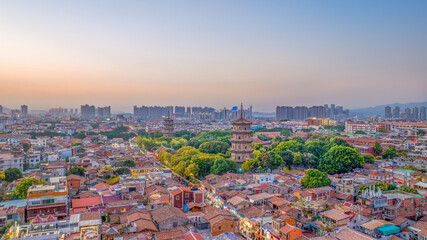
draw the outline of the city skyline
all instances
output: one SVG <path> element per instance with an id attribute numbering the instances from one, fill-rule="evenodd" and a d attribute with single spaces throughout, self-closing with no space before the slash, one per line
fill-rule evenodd
<path id="1" fill-rule="evenodd" d="M 3 2 L 0 11 L 0 31 L 4 37 L 0 39 L 0 84 L 3 90 L 0 99 L 2 105 L 14 108 L 26 103 L 32 109 L 46 109 L 53 106 L 76 107 L 87 103 L 102 106 L 107 105 L 125 112 L 131 112 L 133 105 L 198 105 L 218 108 L 244 102 L 263 112 L 273 112 L 277 105 L 318 105 L 336 103 L 351 109 L 397 102 L 425 101 L 427 85 L 427 16 L 427 3 L 422 1 L 401 2 L 397 1 L 377 2 L 296 2 L 272 2 L 268 4 L 253 2 L 136 2 L 124 4 L 111 1 L 97 2 L 46 2 L 42 4 L 31 1 Z"/>

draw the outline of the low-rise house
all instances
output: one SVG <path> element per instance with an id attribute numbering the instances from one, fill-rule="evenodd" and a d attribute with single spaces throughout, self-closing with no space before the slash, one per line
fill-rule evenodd
<path id="1" fill-rule="evenodd" d="M 43 217 L 51 215 L 59 219 L 62 219 L 68 216 L 68 192 L 66 186 L 42 185 L 33 185 L 29 187 L 27 194 L 27 219 L 29 220 L 33 219 L 37 216 Z"/>
<path id="2" fill-rule="evenodd" d="M 179 187 L 171 191 L 170 192 L 170 199 L 169 201 L 173 207 L 179 208 L 181 209 L 183 208 L 185 204 L 192 203 L 190 202 L 200 203 L 204 202 L 204 197 L 203 192 L 199 191 L 194 191 L 188 188 Z"/>
<path id="3" fill-rule="evenodd" d="M 254 187 L 253 190 L 255 193 L 256 194 L 263 193 L 276 194 L 280 194 L 280 187 L 268 184 L 265 183 L 257 187 Z"/>
<path id="4" fill-rule="evenodd" d="M 326 200 L 330 198 L 334 198 L 335 196 L 335 192 L 331 187 L 327 186 L 323 187 L 321 187 L 309 189 L 308 190 L 312 195 L 312 200 Z"/>
<path id="5" fill-rule="evenodd" d="M 151 214 L 158 226 L 160 230 L 169 230 L 176 227 L 180 226 L 184 226 L 188 224 L 189 220 L 185 215 L 183 211 L 177 208 L 169 206 L 165 206 L 159 209 L 157 209 L 151 212 Z"/>
<path id="6" fill-rule="evenodd" d="M 137 202 L 134 200 L 120 200 L 118 201 L 109 202 L 106 206 L 106 209 L 109 215 L 110 219 L 110 221 L 115 222 L 119 220 L 119 215 L 137 207 Z"/>
<path id="7" fill-rule="evenodd" d="M 214 208 L 210 208 L 205 217 L 209 222 L 210 223 L 211 231 L 212 236 L 216 236 L 224 232 L 236 232 L 236 234 L 239 230 L 239 219 L 227 212 L 222 210 L 221 211 Z"/>
<path id="8" fill-rule="evenodd" d="M 350 219 L 350 216 L 339 210 L 335 209 L 331 209 L 331 210 L 326 211 L 319 214 L 322 218 L 329 222 L 333 223 L 335 226 L 340 227 L 345 226 L 349 223 Z"/>
<path id="9" fill-rule="evenodd" d="M 288 240 L 293 240 L 301 236 L 302 234 L 302 230 L 296 227 L 286 223 L 280 230 L 280 235 L 281 239 Z"/>
<path id="10" fill-rule="evenodd" d="M 335 237 L 336 239 L 341 240 L 356 240 L 354 239 L 361 240 L 375 240 L 377 239 L 368 235 L 355 230 L 347 227 L 342 229 L 335 235 Z"/>
<path id="11" fill-rule="evenodd" d="M 250 207 L 252 204 L 248 201 L 238 196 L 236 196 L 228 200 L 228 202 L 231 206 L 237 210 L 238 210 Z"/>
<path id="12" fill-rule="evenodd" d="M 257 184 L 273 183 L 274 179 L 274 175 L 272 174 L 255 174 L 254 173 L 253 178 Z"/>

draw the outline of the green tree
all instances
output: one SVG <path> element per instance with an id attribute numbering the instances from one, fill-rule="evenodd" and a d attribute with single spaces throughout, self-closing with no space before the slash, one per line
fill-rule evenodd
<path id="1" fill-rule="evenodd" d="M 258 165 L 256 160 L 252 159 L 247 159 L 242 165 L 242 169 L 244 172 L 248 172 L 253 170 L 259 166 L 256 165 Z"/>
<path id="2" fill-rule="evenodd" d="M 27 153 L 31 148 L 31 143 L 24 142 L 22 145 L 24 152 Z"/>
<path id="3" fill-rule="evenodd" d="M 381 154 L 382 150 L 381 146 L 379 142 L 375 142 L 374 146 L 373 150 L 374 149 L 376 155 L 379 156 Z"/>
<path id="4" fill-rule="evenodd" d="M 75 166 L 71 168 L 70 171 L 71 174 L 83 176 L 85 172 L 85 168 L 81 166 Z"/>
<path id="5" fill-rule="evenodd" d="M 15 180 L 22 178 L 23 175 L 21 171 L 17 168 L 8 168 L 7 170 L 6 168 L 4 175 L 5 173 L 5 180 L 8 182 L 13 182 Z"/>
<path id="6" fill-rule="evenodd" d="M 124 161 L 122 165 L 126 167 L 131 167 L 129 168 L 135 167 L 135 163 L 134 160 L 130 159 L 128 159 Z"/>
<path id="7" fill-rule="evenodd" d="M 293 166 L 294 157 L 293 153 L 291 151 L 287 150 L 283 152 L 282 152 L 279 154 L 282 159 L 284 164 L 286 165 L 288 169 L 291 169 L 292 164 Z"/>
<path id="8" fill-rule="evenodd" d="M 375 163 L 374 159 L 376 158 L 372 155 L 370 154 L 365 154 L 361 156 L 365 157 L 364 158 L 365 163 L 371 163 L 371 164 Z"/>
<path id="9" fill-rule="evenodd" d="M 34 178 L 26 178 L 19 182 L 15 189 L 15 194 L 19 199 L 23 199 L 27 198 L 27 194 L 28 188 L 34 184 L 45 184 L 45 182 Z"/>
<path id="10" fill-rule="evenodd" d="M 30 164 L 27 162 L 26 161 L 23 165 L 23 171 L 25 171 L 29 169 L 30 168 Z"/>
<path id="11" fill-rule="evenodd" d="M 301 181 L 301 186 L 304 188 L 314 188 L 326 186 L 330 186 L 331 182 L 332 181 L 328 178 L 327 174 L 316 169 L 310 169 L 306 171 L 306 174 Z"/>
<path id="12" fill-rule="evenodd" d="M 367 135 L 367 133 L 363 131 L 357 130 L 359 131 L 357 131 L 353 134 Z"/>
<path id="13" fill-rule="evenodd" d="M 184 176 L 185 174 L 185 170 L 189 163 L 189 162 L 184 161 L 180 161 L 173 169 L 175 173 L 176 172 L 179 175 Z"/>
<path id="14" fill-rule="evenodd" d="M 275 152 L 271 151 L 269 152 L 260 154 L 256 159 L 260 166 L 263 170 L 270 169 L 274 170 L 281 166 L 283 163 L 283 159 Z"/>
<path id="15" fill-rule="evenodd" d="M 233 172 L 237 171 L 237 167 L 235 162 L 230 159 L 218 158 L 220 159 L 216 159 L 211 169 L 211 173 L 221 175 L 228 172 Z"/>
<path id="16" fill-rule="evenodd" d="M 291 163 L 295 166 L 301 166 L 303 165 L 302 154 L 300 153 L 295 153 L 294 156 L 293 163 Z"/>
<path id="17" fill-rule="evenodd" d="M 230 146 L 227 142 L 217 141 L 209 141 L 211 142 L 206 142 L 201 144 L 199 147 L 200 152 L 212 154 L 224 153 L 225 154 L 230 147 Z"/>
<path id="18" fill-rule="evenodd" d="M 272 138 L 267 136 L 263 134 L 259 134 L 257 135 L 258 139 L 260 139 L 262 141 L 268 141 L 272 140 Z"/>
<path id="19" fill-rule="evenodd" d="M 329 149 L 327 145 L 326 146 L 326 142 L 318 139 L 311 139 L 306 141 L 305 146 L 306 151 L 312 154 L 317 158 L 321 158 Z"/>
<path id="20" fill-rule="evenodd" d="M 324 158 L 320 160 L 318 169 L 329 174 L 343 173 L 348 172 L 355 168 L 362 166 L 364 162 L 364 160 L 360 153 L 356 149 L 349 147 L 339 146 L 335 146 L 330 149 L 323 157 Z"/>
<path id="21" fill-rule="evenodd" d="M 303 152 L 304 150 L 304 145 L 298 141 L 294 140 L 290 140 L 290 141 L 281 142 L 274 150 L 277 153 L 283 152 L 284 151 L 289 150 L 293 152 Z"/>
<path id="22" fill-rule="evenodd" d="M 382 155 L 383 158 L 386 159 L 391 159 L 395 157 L 399 157 L 398 152 L 395 146 L 391 145 L 388 148 L 384 149 L 384 151 Z"/>
<path id="23" fill-rule="evenodd" d="M 86 134 L 84 132 L 81 132 L 73 134 L 73 137 L 76 138 L 82 139 L 86 138 Z"/>
<path id="24" fill-rule="evenodd" d="M 197 179 L 199 172 L 199 168 L 197 164 L 193 163 L 189 164 L 185 169 L 185 176 L 189 176 L 196 177 Z"/>
<path id="25" fill-rule="evenodd" d="M 406 186 L 402 188 L 402 192 L 403 191 L 410 193 L 416 194 L 419 192 L 417 190 L 409 187 L 407 187 Z"/>
<path id="26" fill-rule="evenodd" d="M 116 174 L 121 175 L 127 175 L 131 173 L 130 169 L 125 167 L 121 167 L 123 168 L 119 168 L 114 171 Z"/>
<path id="27" fill-rule="evenodd" d="M 76 142 L 71 145 L 73 146 L 81 146 L 82 144 L 82 142 Z"/>

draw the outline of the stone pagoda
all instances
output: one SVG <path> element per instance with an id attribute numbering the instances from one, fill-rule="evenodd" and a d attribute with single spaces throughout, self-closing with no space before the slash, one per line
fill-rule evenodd
<path id="1" fill-rule="evenodd" d="M 168 117 L 164 119 L 164 126 L 163 133 L 165 137 L 167 137 L 174 138 L 174 121 L 171 117 L 170 119 L 170 114 L 168 111 Z"/>
<path id="2" fill-rule="evenodd" d="M 241 107 L 241 114 L 240 119 L 231 122 L 233 127 L 232 132 L 232 137 L 229 141 L 233 144 L 229 150 L 231 153 L 231 157 L 237 164 L 239 166 L 244 163 L 247 159 L 252 158 L 253 149 L 251 145 L 253 141 L 251 137 L 252 130 L 250 128 L 252 122 L 248 120 L 244 119 L 243 112 L 243 104 Z"/>

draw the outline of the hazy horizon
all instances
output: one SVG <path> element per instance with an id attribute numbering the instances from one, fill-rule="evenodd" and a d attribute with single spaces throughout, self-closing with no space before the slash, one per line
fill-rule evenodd
<path id="1" fill-rule="evenodd" d="M 111 105 L 113 111 L 131 112 L 134 105 L 161 105 L 208 106 L 218 108 L 235 106 L 242 102 L 260 112 L 273 112 L 277 105 L 319 105 L 335 103 L 351 109 L 388 104 L 427 101 L 427 1 L 272 1 L 268 2 L 252 1 L 90 1 L 9 1 L 0 3 L 0 105 L 12 108 L 25 104 L 31 109 L 45 110 L 55 107 L 78 108 L 84 104 L 99 106 Z"/>

